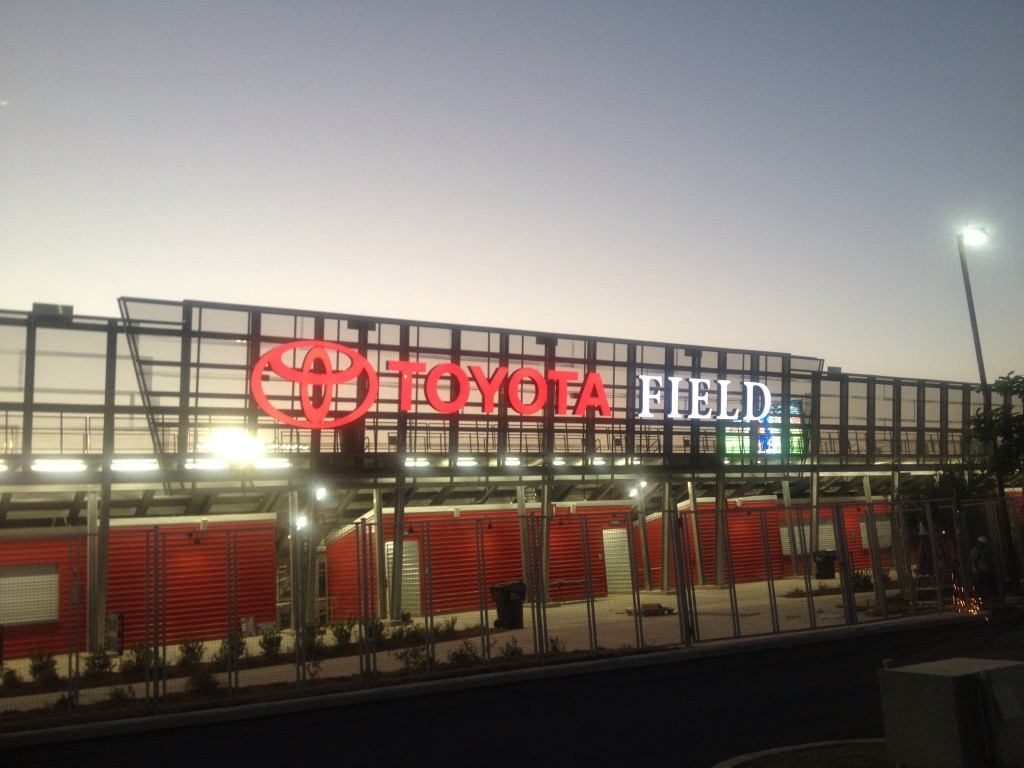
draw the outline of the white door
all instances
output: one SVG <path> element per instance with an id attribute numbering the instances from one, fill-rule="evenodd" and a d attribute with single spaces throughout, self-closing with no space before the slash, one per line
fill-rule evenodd
<path id="1" fill-rule="evenodd" d="M 401 603 L 400 611 L 415 616 L 422 615 L 420 595 L 420 571 L 418 549 L 418 540 L 403 540 L 403 553 Z M 390 580 L 392 572 L 394 542 L 389 541 L 385 543 L 386 569 L 387 578 Z M 389 606 L 391 595 L 391 584 L 389 580 Z"/>
<path id="2" fill-rule="evenodd" d="M 623 528 L 609 528 L 603 530 L 603 543 L 607 585 L 609 594 L 629 594 L 632 590 L 632 581 L 630 571 L 627 530 Z"/>

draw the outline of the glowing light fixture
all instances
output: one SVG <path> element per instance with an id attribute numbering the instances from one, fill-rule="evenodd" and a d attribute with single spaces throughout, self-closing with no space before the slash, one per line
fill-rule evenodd
<path id="1" fill-rule="evenodd" d="M 316 488 L 315 495 L 316 501 L 322 501 L 326 497 L 327 493 L 327 488 L 320 486 Z"/>
<path id="2" fill-rule="evenodd" d="M 507 466 L 521 466 L 521 458 L 514 456 L 506 456 L 503 463 Z"/>
<path id="3" fill-rule="evenodd" d="M 555 466 L 564 466 L 566 461 L 562 458 L 554 458 L 551 463 Z"/>
<path id="4" fill-rule="evenodd" d="M 302 530 L 306 528 L 308 524 L 308 517 L 305 515 L 299 515 L 296 520 L 296 530 Z"/>
<path id="5" fill-rule="evenodd" d="M 201 450 L 211 453 L 226 461 L 241 464 L 253 464 L 265 454 L 265 445 L 259 438 L 241 429 L 222 429 L 213 432 L 205 446 L 200 446 Z"/>
<path id="6" fill-rule="evenodd" d="M 964 230 L 961 234 L 963 241 L 966 246 L 975 247 L 982 245 L 987 241 L 988 237 L 987 232 L 984 228 L 976 227 L 971 227 Z"/>
<path id="7" fill-rule="evenodd" d="M 87 466 L 83 461 L 79 460 L 53 459 L 39 459 L 34 461 L 31 467 L 33 471 L 50 473 L 79 472 L 86 470 Z"/>
<path id="8" fill-rule="evenodd" d="M 456 465 L 462 467 L 469 467 L 476 466 L 477 462 L 475 458 L 469 457 L 459 457 L 456 462 Z"/>
<path id="9" fill-rule="evenodd" d="M 407 457 L 405 460 L 405 467 L 425 467 L 429 466 L 429 462 L 426 458 L 412 457 Z"/>
<path id="10" fill-rule="evenodd" d="M 136 458 L 134 459 L 114 459 L 111 463 L 111 470 L 117 472 L 147 472 L 159 470 L 159 464 L 155 458 Z"/>

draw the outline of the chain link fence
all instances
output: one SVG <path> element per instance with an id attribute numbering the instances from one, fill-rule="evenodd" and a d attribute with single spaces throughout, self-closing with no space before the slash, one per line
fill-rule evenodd
<path id="1" fill-rule="evenodd" d="M 548 512 L 407 515 L 401 528 L 364 519 L 326 535 L 277 530 L 273 524 L 186 523 L 112 528 L 104 554 L 96 537 L 47 531 L 0 534 L 0 730 L 62 724 L 83 710 L 111 717 L 288 697 L 376 684 L 683 647 L 701 643 L 895 619 L 930 612 L 975 612 L 1012 590 L 1020 536 L 1003 541 L 999 515 L 1007 514 L 1013 531 L 1020 531 L 1019 499 L 953 505 L 949 500 L 780 507 L 766 504 L 643 512 L 629 506 L 584 511 L 553 505 Z"/>

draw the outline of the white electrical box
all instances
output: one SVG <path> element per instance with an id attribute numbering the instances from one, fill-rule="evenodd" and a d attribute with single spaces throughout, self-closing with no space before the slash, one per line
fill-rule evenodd
<path id="1" fill-rule="evenodd" d="M 951 659 L 881 670 L 880 675 L 882 707 L 888 754 L 894 761 L 924 768 L 982 768 L 986 766 L 1005 768 L 1024 765 L 1024 662 L 962 658 Z"/>

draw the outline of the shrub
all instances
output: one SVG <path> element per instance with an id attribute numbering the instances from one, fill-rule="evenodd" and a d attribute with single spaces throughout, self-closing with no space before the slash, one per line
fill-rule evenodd
<path id="1" fill-rule="evenodd" d="M 121 674 L 128 678 L 142 678 L 149 669 L 153 668 L 155 661 L 156 670 L 162 674 L 165 664 L 164 660 L 158 656 L 154 658 L 153 650 L 143 642 L 138 642 L 121 661 L 120 670 Z"/>
<path id="2" fill-rule="evenodd" d="M 326 649 L 324 638 L 325 628 L 321 626 L 313 624 L 308 624 L 297 633 L 296 640 L 297 650 L 301 650 L 303 657 L 306 662 L 311 662 L 318 661 L 324 658 Z"/>
<path id="3" fill-rule="evenodd" d="M 441 622 L 437 630 L 438 636 L 441 637 L 447 637 L 454 634 L 457 621 L 457 616 L 451 616 Z"/>
<path id="4" fill-rule="evenodd" d="M 85 672 L 85 677 L 93 677 L 107 673 L 112 671 L 113 665 L 113 660 L 109 653 L 103 648 L 92 652 L 86 657 Z"/>
<path id="5" fill-rule="evenodd" d="M 30 675 L 33 680 L 44 685 L 52 685 L 58 683 L 60 679 L 56 669 L 56 660 L 53 653 L 40 650 L 30 655 Z"/>
<path id="6" fill-rule="evenodd" d="M 210 670 L 201 668 L 195 670 L 189 677 L 186 682 L 185 689 L 187 693 L 203 695 L 215 693 L 220 687 L 220 683 L 214 676 Z"/>
<path id="7" fill-rule="evenodd" d="M 394 653 L 395 658 L 402 663 L 403 667 L 408 670 L 414 670 L 426 668 L 431 666 L 433 659 L 424 646 L 418 645 L 409 647 Z"/>
<path id="8" fill-rule="evenodd" d="M 236 668 L 239 662 L 245 655 L 247 651 L 247 647 L 243 636 L 239 634 L 232 634 L 222 640 L 220 646 L 214 656 L 213 661 L 216 666 L 221 669 Z"/>
<path id="9" fill-rule="evenodd" d="M 504 660 L 509 661 L 521 659 L 523 656 L 523 649 L 519 646 L 515 637 L 513 637 L 503 645 L 499 651 L 499 657 Z"/>
<path id="10" fill-rule="evenodd" d="M 265 658 L 270 662 L 276 662 L 281 654 L 282 633 L 275 628 L 264 629 L 259 640 L 259 645 Z"/>
<path id="11" fill-rule="evenodd" d="M 2 683 L 3 687 L 12 690 L 19 688 L 24 685 L 24 682 L 16 670 L 12 669 L 4 669 L 2 675 Z"/>
<path id="12" fill-rule="evenodd" d="M 548 641 L 548 650 L 550 654 L 554 655 L 566 652 L 563 643 L 558 636 L 551 636 Z"/>
<path id="13" fill-rule="evenodd" d="M 350 643 L 352 629 L 355 623 L 354 619 L 348 618 L 343 621 L 335 622 L 330 626 L 331 633 L 334 638 L 339 649 L 343 649 Z"/>
<path id="14" fill-rule="evenodd" d="M 129 686 L 125 688 L 119 686 L 115 686 L 110 689 L 108 697 L 110 701 L 120 702 L 131 701 L 135 699 L 136 695 L 133 687 Z"/>
<path id="15" fill-rule="evenodd" d="M 205 653 L 205 647 L 203 641 L 199 639 L 191 638 L 181 642 L 178 647 L 179 655 L 176 667 L 177 671 L 183 674 L 188 674 L 195 670 L 201 662 Z"/>
<path id="16" fill-rule="evenodd" d="M 448 656 L 448 661 L 455 666 L 469 666 L 481 663 L 482 659 L 479 653 L 469 639 L 465 639 L 460 647 L 450 652 Z"/>
<path id="17" fill-rule="evenodd" d="M 366 641 L 371 643 L 382 644 L 385 638 L 384 627 L 383 622 L 379 619 L 375 617 L 369 619 L 361 625 L 362 636 Z"/>
<path id="18" fill-rule="evenodd" d="M 426 629 L 421 625 L 399 625 L 391 628 L 387 637 L 389 645 L 398 646 L 405 646 L 423 644 L 426 639 Z"/>

